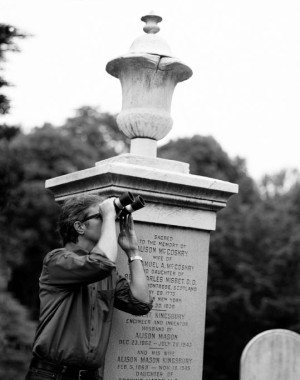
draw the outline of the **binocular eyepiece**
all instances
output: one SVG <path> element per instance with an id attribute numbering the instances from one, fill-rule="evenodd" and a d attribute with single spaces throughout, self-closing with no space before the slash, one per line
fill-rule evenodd
<path id="1" fill-rule="evenodd" d="M 116 208 L 117 217 L 119 217 L 123 215 L 130 214 L 144 207 L 145 206 L 145 202 L 143 198 L 139 195 L 134 198 L 133 194 L 130 192 L 124 192 L 120 197 L 115 199 L 114 202 L 115 210 Z"/>

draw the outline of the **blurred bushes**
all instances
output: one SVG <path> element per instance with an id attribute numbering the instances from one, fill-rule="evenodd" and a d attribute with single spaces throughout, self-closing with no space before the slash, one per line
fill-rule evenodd
<path id="1" fill-rule="evenodd" d="M 255 335 L 265 330 L 275 328 L 286 328 L 300 333 L 300 233 L 300 189 L 299 174 L 296 170 L 292 171 L 283 170 L 275 175 L 266 175 L 259 184 L 255 183 L 248 174 L 245 161 L 239 157 L 230 159 L 213 137 L 194 136 L 194 137 L 172 141 L 161 148 L 160 152 L 163 157 L 189 162 L 192 174 L 203 175 L 239 184 L 239 194 L 230 199 L 226 208 L 219 213 L 216 231 L 211 234 L 207 298 L 206 329 L 204 357 L 204 380 L 239 380 L 239 361 L 244 347 Z"/>
<path id="2" fill-rule="evenodd" d="M 6 291 L 1 291 L 0 296 L 0 379 L 16 380 L 24 380 L 24 375 L 28 368 L 29 363 L 32 357 L 31 351 L 32 341 L 34 335 L 36 324 L 28 319 L 28 313 L 26 309 Z"/>

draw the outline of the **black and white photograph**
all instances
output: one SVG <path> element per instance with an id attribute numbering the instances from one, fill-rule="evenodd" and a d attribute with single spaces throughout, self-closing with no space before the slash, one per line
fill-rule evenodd
<path id="1" fill-rule="evenodd" d="M 0 380 L 300 380 L 300 180 L 300 3 L 295 0 L 185 0 L 0 0 Z"/>

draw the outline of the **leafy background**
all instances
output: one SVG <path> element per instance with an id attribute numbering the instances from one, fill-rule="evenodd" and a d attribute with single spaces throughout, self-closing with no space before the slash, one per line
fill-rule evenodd
<path id="1" fill-rule="evenodd" d="M 188 162 L 192 174 L 207 176 L 240 184 L 240 194 L 231 198 L 226 208 L 219 213 L 216 231 L 211 236 L 208 286 L 204 365 L 203 380 L 237 380 L 239 376 L 239 362 L 242 351 L 251 338 L 266 329 L 284 328 L 300 332 L 299 298 L 300 288 L 299 274 L 300 256 L 300 185 L 298 170 L 283 170 L 277 174 L 267 175 L 258 183 L 249 176 L 245 160 L 240 157 L 230 157 L 212 136 L 197 136 L 171 141 L 159 148 L 158 157 Z M 38 280 L 44 255 L 61 244 L 56 229 L 56 222 L 59 211 L 50 193 L 45 190 L 45 179 L 91 167 L 96 162 L 128 151 L 128 142 L 117 128 L 115 116 L 93 107 L 83 106 L 62 125 L 56 126 L 48 123 L 32 129 L 30 133 L 25 134 L 20 126 L 0 124 L 0 329 L 0 377 L 9 380 L 23 379 L 31 356 L 31 346 L 38 315 Z M 0 67 L 5 58 L 5 52 L 18 49 L 14 41 L 25 35 L 11 26 L 0 24 Z M 0 113 L 9 113 L 9 99 L 0 93 Z M 0 77 L 0 91 L 9 84 Z"/>

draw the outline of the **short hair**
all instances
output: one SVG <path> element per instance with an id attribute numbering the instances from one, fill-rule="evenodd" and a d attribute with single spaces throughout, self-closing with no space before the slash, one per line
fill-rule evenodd
<path id="1" fill-rule="evenodd" d="M 77 243 L 78 239 L 78 234 L 74 227 L 74 223 L 77 221 L 83 221 L 87 214 L 87 209 L 92 206 L 100 203 L 103 199 L 99 195 L 91 194 L 84 194 L 79 196 L 73 197 L 66 200 L 61 207 L 61 211 L 58 223 L 58 230 L 61 236 L 64 245 L 69 242 Z"/>

